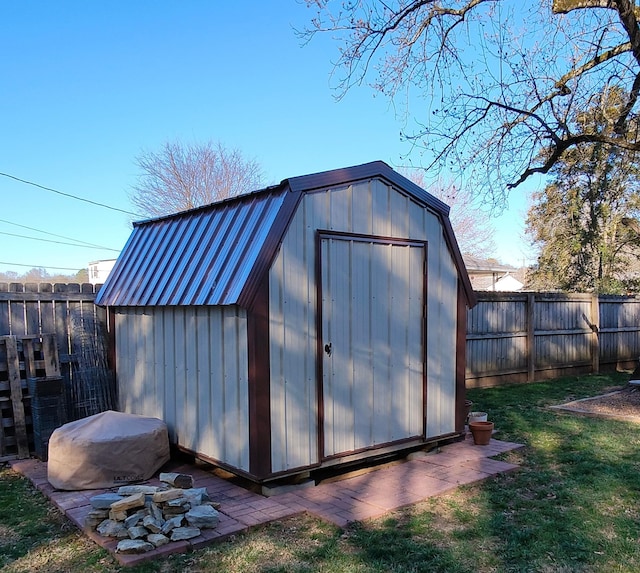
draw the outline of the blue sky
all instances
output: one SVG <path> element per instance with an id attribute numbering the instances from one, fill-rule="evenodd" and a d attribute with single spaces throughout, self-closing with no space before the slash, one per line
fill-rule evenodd
<path id="1" fill-rule="evenodd" d="M 123 210 L 133 210 L 127 194 L 136 177 L 135 157 L 145 150 L 155 151 L 166 141 L 202 142 L 213 139 L 240 150 L 263 165 L 267 185 L 284 178 L 381 159 L 393 166 L 400 165 L 409 149 L 398 137 L 403 125 L 386 99 L 365 86 L 352 90 L 343 100 L 336 101 L 330 77 L 338 46 L 328 37 L 318 37 L 303 47 L 293 28 L 302 28 L 314 13 L 296 0 L 201 1 L 55 1 L 4 2 L 0 4 L 0 172 Z M 90 261 L 115 257 L 126 241 L 136 217 L 69 198 L 0 176 L 0 271 L 26 272 L 31 266 L 80 270 Z M 499 260 L 512 264 L 520 263 L 531 251 L 521 242 L 527 191 L 517 188 L 511 195 L 508 211 L 496 221 Z M 24 226 L 113 249 L 88 248 L 37 241 L 5 234 L 12 233 L 64 242 L 68 240 L 27 230 Z"/>

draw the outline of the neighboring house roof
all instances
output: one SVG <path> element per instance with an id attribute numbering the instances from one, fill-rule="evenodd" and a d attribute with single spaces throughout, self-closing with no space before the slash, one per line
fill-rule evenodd
<path id="1" fill-rule="evenodd" d="M 484 274 L 505 273 L 514 272 L 518 269 L 512 266 L 502 264 L 494 260 L 490 260 L 482 259 L 465 254 L 463 258 L 468 273 L 476 275 Z"/>
<path id="2" fill-rule="evenodd" d="M 479 291 L 520 291 L 525 285 L 512 275 L 519 271 L 512 266 L 502 264 L 492 260 L 486 260 L 464 254 L 463 258 L 474 290 Z"/>
<path id="3" fill-rule="evenodd" d="M 475 277 L 471 278 L 475 291 L 497 291 L 510 292 L 519 291 L 524 288 L 524 284 L 508 273 L 497 279 L 491 276 Z"/>
<path id="4" fill-rule="evenodd" d="M 233 305 L 247 306 L 251 303 L 264 274 L 269 268 L 303 193 L 376 177 L 386 180 L 438 215 L 443 225 L 444 235 L 457 267 L 469 306 L 475 305 L 475 296 L 448 217 L 450 207 L 398 173 L 381 160 L 366 164 L 286 179 L 278 185 L 180 213 L 134 223 L 133 231 L 105 284 L 96 298 L 96 304 L 107 306 L 196 305 Z"/>

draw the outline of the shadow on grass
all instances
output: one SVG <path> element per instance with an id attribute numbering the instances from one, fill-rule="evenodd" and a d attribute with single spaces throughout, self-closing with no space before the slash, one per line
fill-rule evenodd
<path id="1" fill-rule="evenodd" d="M 533 384 L 526 388 L 502 388 L 472 394 L 485 403 L 506 439 L 524 440 L 528 447 L 521 452 L 521 471 L 488 480 L 477 493 L 491 517 L 491 531 L 496 540 L 496 555 L 500 558 L 502 571 L 637 571 L 640 567 L 640 553 L 638 549 L 639 517 L 636 495 L 640 489 L 640 471 L 639 427 L 633 424 L 555 412 L 547 409 L 550 404 L 564 402 L 575 396 L 599 394 L 601 389 L 621 381 L 616 375 L 557 380 L 547 384 Z"/>
<path id="2" fill-rule="evenodd" d="M 498 476 L 396 513 L 393 518 L 360 524 L 352 530 L 349 542 L 369 568 L 376 571 L 436 571 L 449 572 L 490 571 L 521 572 L 640 571 L 640 510 L 638 506 L 640 487 L 640 427 L 629 423 L 572 415 L 549 410 L 548 406 L 580 397 L 597 394 L 613 385 L 624 383 L 624 379 L 615 375 L 563 379 L 547 383 L 473 391 L 471 399 L 490 414 L 500 432 L 498 438 L 527 444 L 525 448 L 504 454 L 505 460 L 520 464 L 520 470 Z"/>

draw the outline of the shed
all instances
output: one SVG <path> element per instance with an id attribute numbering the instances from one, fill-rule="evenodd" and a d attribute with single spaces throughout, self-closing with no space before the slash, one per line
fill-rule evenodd
<path id="1" fill-rule="evenodd" d="M 95 302 L 109 307 L 115 339 L 115 359 L 121 409 L 126 412 L 157 417 L 167 422 L 171 441 L 181 449 L 258 482 L 463 437 L 464 431 L 466 311 L 476 299 L 448 218 L 448 206 L 380 161 L 283 180 L 279 185 L 170 216 L 138 222 Z"/>

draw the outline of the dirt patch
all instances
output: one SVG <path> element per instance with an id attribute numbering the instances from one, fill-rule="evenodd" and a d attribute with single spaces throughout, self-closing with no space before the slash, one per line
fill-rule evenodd
<path id="1" fill-rule="evenodd" d="M 636 385 L 628 385 L 599 396 L 574 401 L 554 407 L 556 409 L 572 411 L 577 413 L 598 416 L 618 418 L 633 421 L 640 424 L 640 387 Z"/>

